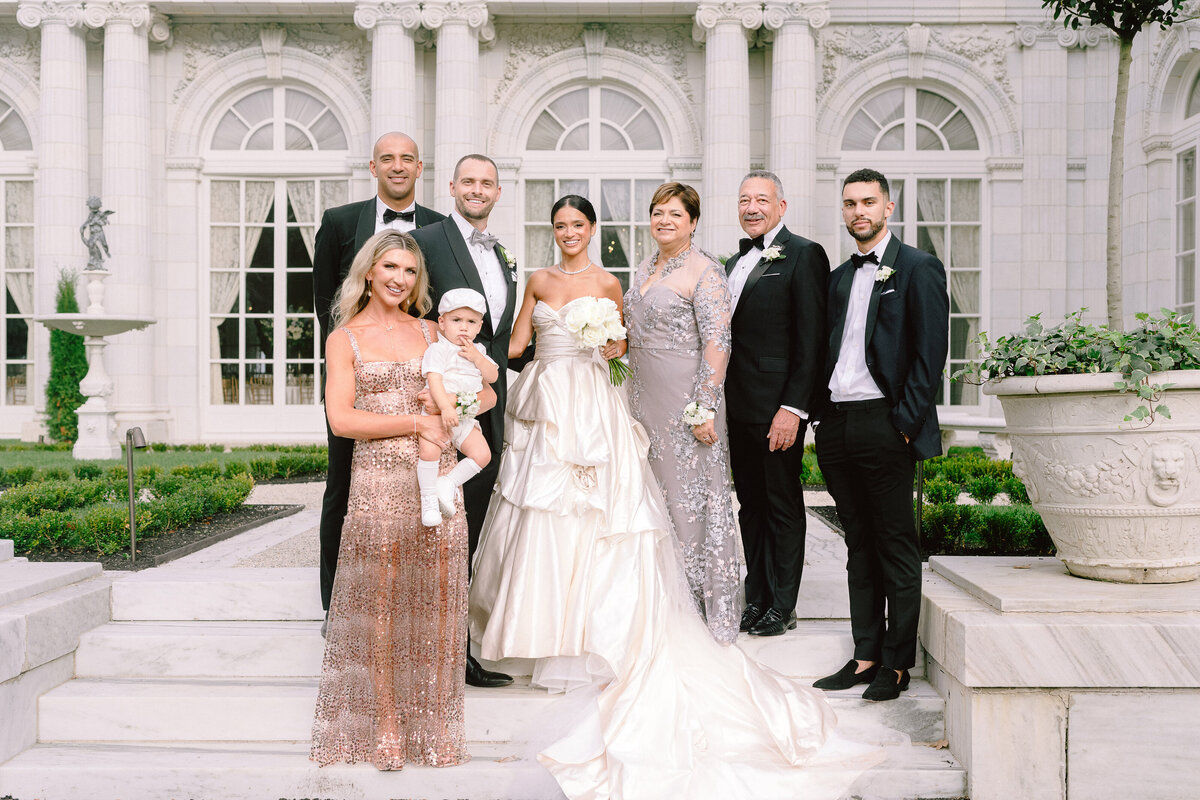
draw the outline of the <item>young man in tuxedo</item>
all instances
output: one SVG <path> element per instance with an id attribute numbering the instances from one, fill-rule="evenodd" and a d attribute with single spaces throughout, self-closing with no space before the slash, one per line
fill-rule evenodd
<path id="1" fill-rule="evenodd" d="M 329 333 L 333 299 L 358 251 L 368 238 L 386 228 L 407 232 L 443 220 L 444 216 L 415 203 L 415 188 L 423 168 L 416 142 L 404 133 L 392 132 L 380 137 L 375 144 L 369 166 L 378 186 L 376 197 L 325 210 L 315 238 L 313 269 L 315 307 L 319 322 L 322 346 Z M 354 440 L 333 435 L 327 424 L 329 462 L 320 523 L 320 587 L 323 608 L 328 611 L 347 506 Z"/>
<path id="2" fill-rule="evenodd" d="M 508 349 L 516 303 L 516 262 L 487 229 L 489 216 L 501 193 L 497 168 L 493 160 L 485 155 L 471 154 L 459 159 L 449 188 L 456 209 L 443 221 L 416 231 L 414 236 L 424 255 L 429 273 L 433 308 L 437 308 L 442 295 L 453 288 L 468 287 L 484 295 L 489 309 L 477 340 L 499 367 L 499 378 L 492 386 L 497 395 L 496 406 L 476 419 L 493 455 L 489 465 L 463 485 L 470 555 L 475 552 L 499 467 L 504 431 L 504 418 L 507 390 Z M 507 685 L 513 681 L 508 675 L 483 669 L 470 654 L 468 649 L 466 673 L 468 685 L 489 687 Z"/>
<path id="3" fill-rule="evenodd" d="M 803 565 L 806 522 L 800 479 L 803 451 L 803 432 L 824 376 L 825 314 L 829 261 L 821 245 L 791 233 L 781 221 L 787 205 L 779 177 L 768 171 L 752 171 L 742 180 L 738 195 L 739 223 L 747 235 L 726 265 L 733 306 L 731 326 L 732 346 L 725 385 L 731 467 L 739 502 L 739 520 L 747 567 L 745 590 L 747 604 L 739 628 L 757 636 L 776 636 L 796 627 L 795 609 Z"/>
<path id="4" fill-rule="evenodd" d="M 921 563 L 913 509 L 914 463 L 942 452 L 935 405 L 947 356 L 949 307 L 945 269 L 936 257 L 902 243 L 888 230 L 887 222 L 894 209 L 885 176 L 867 168 L 848 175 L 843 184 L 842 214 L 858 252 L 834 271 L 829 280 L 827 385 L 829 394 L 815 432 L 819 462 L 845 531 L 854 657 L 838 672 L 814 682 L 815 687 L 834 691 L 869 682 L 864 699 L 892 700 L 909 686 L 909 669 L 914 665 L 921 590 Z"/>

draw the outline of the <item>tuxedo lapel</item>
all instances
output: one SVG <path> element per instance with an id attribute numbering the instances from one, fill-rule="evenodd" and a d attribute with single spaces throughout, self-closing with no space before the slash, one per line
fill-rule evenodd
<path id="1" fill-rule="evenodd" d="M 887 282 L 876 279 L 873 285 L 865 325 L 864 343 L 869 347 L 875 326 L 880 298 Z M 900 249 L 900 240 L 893 234 L 880 262 L 879 269 L 887 268 L 894 269 L 895 262 Z M 876 273 L 878 279 L 878 269 Z"/>
<path id="2" fill-rule="evenodd" d="M 486 295 L 477 267 L 467 245 L 454 219 L 448 217 L 442 222 L 443 230 L 456 263 L 468 286 L 485 297 Z M 485 314 L 483 321 L 485 331 L 489 337 L 493 334 L 490 318 L 490 314 Z"/>
<path id="3" fill-rule="evenodd" d="M 507 252 L 498 242 L 493 249 L 505 279 L 506 289 L 506 306 L 497 326 L 498 331 L 511 330 L 513 316 L 516 300 L 516 274 L 515 267 L 510 269 L 506 256 Z"/>
<path id="4" fill-rule="evenodd" d="M 744 306 L 743 300 L 752 292 L 760 278 L 774 261 L 770 261 L 762 256 L 749 273 L 739 297 L 738 310 Z M 782 227 L 779 233 L 772 242 L 771 247 L 779 247 L 782 257 L 776 260 L 782 262 L 787 261 L 786 245 L 790 239 L 790 234 L 786 227 Z M 737 308 L 734 313 L 736 317 Z"/>
<path id="5" fill-rule="evenodd" d="M 355 231 L 355 252 L 362 247 L 369 238 L 374 235 L 376 223 L 376 199 L 373 198 L 362 203 L 358 216 Z"/>
<path id="6" fill-rule="evenodd" d="M 840 355 L 840 349 L 844 334 L 844 329 L 848 308 L 850 292 L 856 270 L 844 265 L 840 269 L 842 274 L 837 280 L 834 296 L 834 306 L 836 310 L 837 316 L 832 327 L 830 341 L 831 365 L 835 365 Z"/>
<path id="7" fill-rule="evenodd" d="M 727 259 L 724 266 L 727 277 L 731 276 L 741 258 L 740 253 L 736 253 Z"/>
<path id="8" fill-rule="evenodd" d="M 417 228 L 423 227 L 434 224 L 444 218 L 427 208 L 419 204 L 416 204 L 414 221 Z"/>

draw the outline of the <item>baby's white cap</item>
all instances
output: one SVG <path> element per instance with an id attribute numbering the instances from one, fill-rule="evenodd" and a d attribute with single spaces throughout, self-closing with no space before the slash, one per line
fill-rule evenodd
<path id="1" fill-rule="evenodd" d="M 486 314 L 487 306 L 484 296 L 472 289 L 463 287 L 449 290 L 441 297 L 438 308 L 439 315 L 460 308 L 470 308 L 481 314 Z"/>

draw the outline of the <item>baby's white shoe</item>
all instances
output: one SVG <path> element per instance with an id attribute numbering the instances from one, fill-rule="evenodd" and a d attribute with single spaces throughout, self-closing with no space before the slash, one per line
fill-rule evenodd
<path id="1" fill-rule="evenodd" d="M 421 500 L 421 522 L 424 527 L 435 527 L 441 524 L 443 520 L 443 516 L 439 508 L 439 503 L 438 496 L 433 493 L 422 493 L 420 498 Z"/>
<path id="2" fill-rule="evenodd" d="M 443 476 L 438 479 L 436 486 L 436 494 L 441 513 L 447 518 L 453 516 L 456 510 L 455 505 L 455 487 L 452 481 L 447 476 Z"/>

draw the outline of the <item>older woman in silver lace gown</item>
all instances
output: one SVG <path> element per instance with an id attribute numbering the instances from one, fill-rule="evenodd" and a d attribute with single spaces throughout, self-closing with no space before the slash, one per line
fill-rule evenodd
<path id="1" fill-rule="evenodd" d="M 651 231 L 659 250 L 639 267 L 624 300 L 632 375 L 629 393 L 631 412 L 650 434 L 650 466 L 665 495 L 673 527 L 682 549 L 687 581 L 713 635 L 720 643 L 732 643 L 737 635 L 740 618 L 738 594 L 740 575 L 731 493 L 722 388 L 730 349 L 731 301 L 724 272 L 713 259 L 691 244 L 700 212 L 698 195 L 690 186 L 670 182 L 660 187 L 651 199 Z M 711 419 L 697 426 L 684 422 L 684 409 L 693 403 L 713 413 Z"/>

